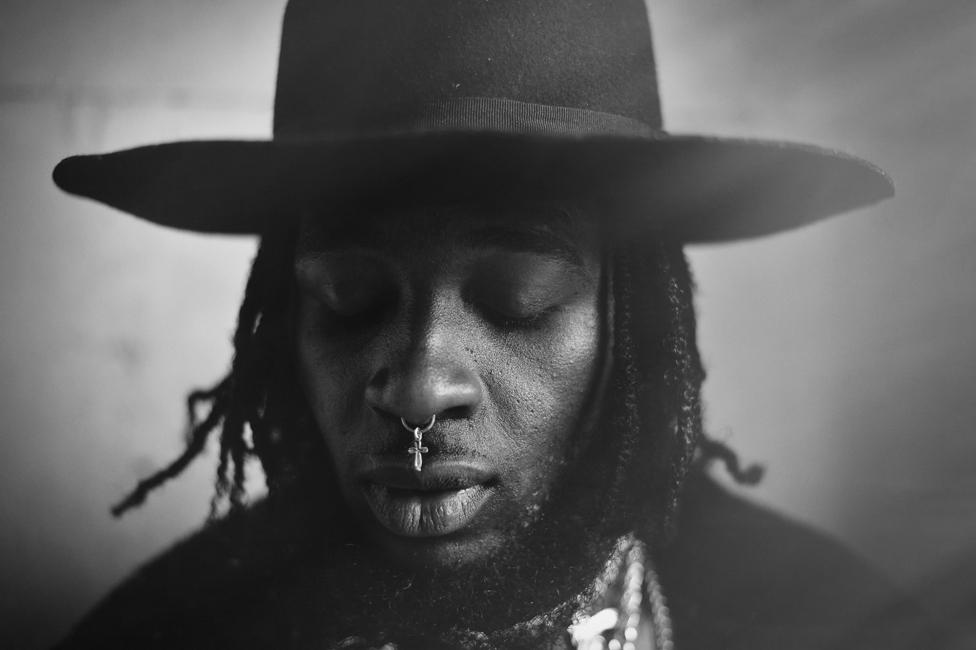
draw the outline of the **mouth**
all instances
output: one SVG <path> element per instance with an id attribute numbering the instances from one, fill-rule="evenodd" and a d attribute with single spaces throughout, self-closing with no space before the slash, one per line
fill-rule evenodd
<path id="1" fill-rule="evenodd" d="M 378 463 L 360 474 L 361 486 L 367 503 L 379 523 L 390 532 L 403 537 L 418 538 L 445 536 L 460 531 L 469 525 L 490 497 L 494 487 L 494 476 L 476 464 L 460 461 L 436 461 L 425 464 L 422 472 L 413 471 L 402 462 Z"/>

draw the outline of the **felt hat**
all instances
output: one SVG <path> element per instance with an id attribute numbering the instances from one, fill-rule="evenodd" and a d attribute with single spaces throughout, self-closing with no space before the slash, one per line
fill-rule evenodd
<path id="1" fill-rule="evenodd" d="M 377 201 L 461 201 L 476 197 L 597 195 L 614 202 L 620 214 L 689 242 L 725 241 L 774 233 L 878 201 L 893 194 L 889 178 L 873 164 L 837 151 L 785 142 L 669 134 L 663 130 L 650 28 L 644 0 L 426 0 L 420 4 L 396 0 L 290 0 L 284 16 L 271 139 L 172 142 L 64 159 L 53 172 L 58 187 L 163 225 L 200 232 L 258 233 L 312 205 L 326 215 L 342 207 Z"/>

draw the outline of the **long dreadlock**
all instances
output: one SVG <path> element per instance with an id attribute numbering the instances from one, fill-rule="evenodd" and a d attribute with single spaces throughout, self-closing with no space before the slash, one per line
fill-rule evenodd
<path id="1" fill-rule="evenodd" d="M 269 490 L 274 490 L 282 477 L 282 456 L 290 441 L 276 426 L 285 398 L 294 398 L 294 391 L 280 382 L 289 372 L 290 351 L 287 347 L 289 291 L 281 289 L 292 285 L 291 266 L 295 237 L 294 228 L 271 230 L 262 239 L 246 285 L 233 340 L 234 356 L 229 373 L 210 389 L 195 390 L 188 395 L 186 405 L 187 414 L 186 445 L 182 454 L 167 466 L 138 483 L 135 489 L 111 510 L 115 517 L 142 504 L 151 492 L 180 473 L 205 450 L 208 441 L 215 432 L 219 432 L 219 458 L 211 507 L 211 519 L 227 504 L 234 511 L 245 504 L 246 461 L 255 456 L 262 464 Z M 205 417 L 199 417 L 202 409 L 207 409 Z"/>
<path id="2" fill-rule="evenodd" d="M 690 467 L 716 459 L 722 461 L 735 480 L 754 484 L 762 472 L 754 466 L 742 470 L 735 454 L 727 446 L 703 435 L 701 415 L 701 387 L 704 376 L 696 341 L 692 282 L 688 264 L 680 244 L 661 237 L 635 239 L 641 243 L 620 249 L 614 253 L 614 391 L 611 409 L 618 436 L 616 477 L 613 491 L 622 504 L 621 513 L 631 521 L 648 522 L 643 534 L 650 538 L 667 530 L 677 506 L 681 486 Z M 233 341 L 234 355 L 229 373 L 211 388 L 192 391 L 187 398 L 186 448 L 172 463 L 145 479 L 111 511 L 116 517 L 144 502 L 149 493 L 179 474 L 204 451 L 210 437 L 219 432 L 219 458 L 211 507 L 211 520 L 225 508 L 238 512 L 245 504 L 246 463 L 255 457 L 261 464 L 270 493 L 301 481 L 303 473 L 296 463 L 322 452 L 321 437 L 307 435 L 308 427 L 297 424 L 308 410 L 298 386 L 291 345 L 291 268 L 297 235 L 295 226 L 271 230 L 263 236 L 245 288 Z"/>

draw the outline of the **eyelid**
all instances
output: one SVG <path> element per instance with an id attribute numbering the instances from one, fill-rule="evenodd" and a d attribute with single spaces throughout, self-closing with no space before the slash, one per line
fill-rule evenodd
<path id="1" fill-rule="evenodd" d="M 487 264 L 473 276 L 473 281 L 465 290 L 465 299 L 471 303 L 491 321 L 504 327 L 529 327 L 572 302 L 585 285 L 585 274 L 576 266 L 558 258 L 548 258 L 541 260 L 539 256 L 524 259 L 521 265 L 514 260 L 507 260 L 501 264 Z"/>
<path id="2" fill-rule="evenodd" d="M 489 313 L 489 320 L 493 322 L 497 325 L 507 329 L 530 329 L 538 325 L 550 315 L 560 310 L 563 306 L 559 304 L 554 304 L 528 316 L 520 317 L 509 316 L 494 310 L 486 309 Z"/>
<path id="3" fill-rule="evenodd" d="M 393 283 L 385 275 L 378 265 L 361 258 L 352 261 L 333 258 L 329 259 L 324 255 L 320 254 L 315 256 L 297 260 L 294 265 L 297 284 L 301 292 L 314 299 L 322 301 L 327 307 L 337 312 L 344 312 L 343 300 L 347 300 L 355 305 L 358 300 L 364 304 L 381 299 L 391 293 Z"/>

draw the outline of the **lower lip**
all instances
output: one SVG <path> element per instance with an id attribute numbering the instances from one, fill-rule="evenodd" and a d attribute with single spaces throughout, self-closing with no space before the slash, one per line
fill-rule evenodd
<path id="1" fill-rule="evenodd" d="M 476 485 L 462 489 L 433 492 L 407 491 L 388 488 L 377 484 L 368 484 L 364 490 L 366 500 L 379 523 L 391 532 L 400 536 L 416 538 L 433 537 L 451 534 L 464 528 L 472 521 L 488 498 L 491 490 L 483 485 Z"/>

